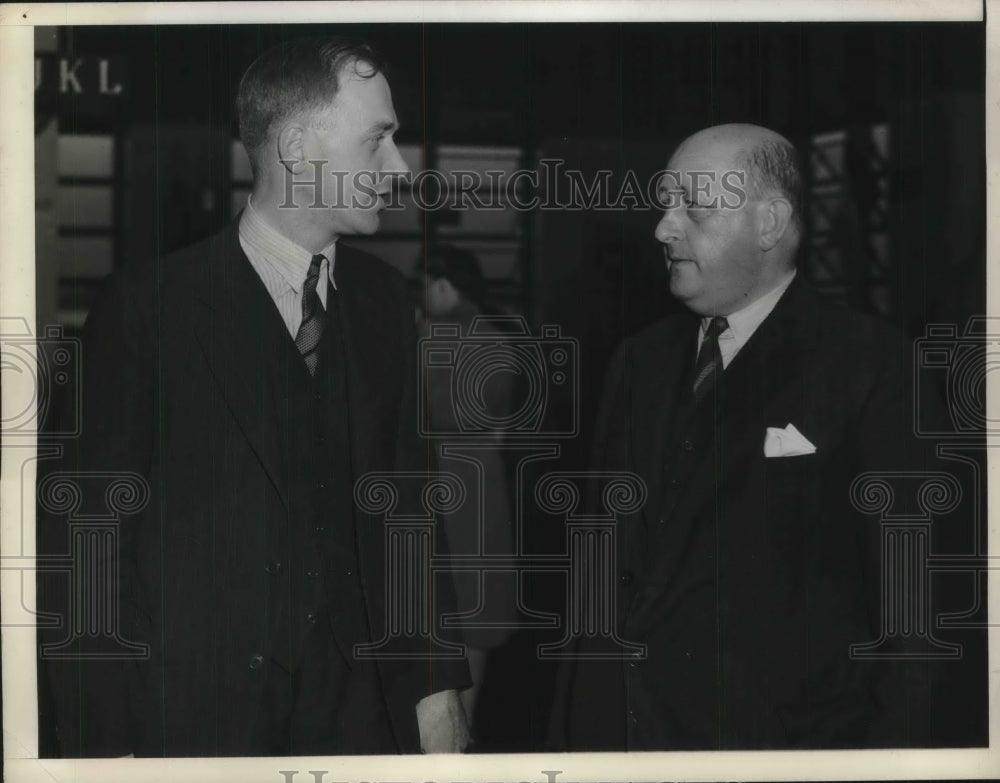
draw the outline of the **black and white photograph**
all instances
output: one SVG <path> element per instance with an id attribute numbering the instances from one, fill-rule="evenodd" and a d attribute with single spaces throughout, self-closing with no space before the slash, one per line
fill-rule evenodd
<path id="1" fill-rule="evenodd" d="M 0 6 L 0 302 L 4 777 L 11 780 L 467 781 L 965 779 L 997 775 L 997 564 L 988 486 L 996 465 L 1000 316 L 993 315 L 998 244 L 987 215 L 996 132 L 994 3 L 757 4 L 695 3 L 390 3 L 45 4 Z"/>

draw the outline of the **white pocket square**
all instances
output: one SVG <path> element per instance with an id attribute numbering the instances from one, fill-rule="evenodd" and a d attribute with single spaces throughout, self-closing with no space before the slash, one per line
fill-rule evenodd
<path id="1" fill-rule="evenodd" d="M 764 447 L 764 457 L 786 457 L 812 454 L 816 452 L 816 447 L 790 423 L 785 428 L 767 427 Z"/>

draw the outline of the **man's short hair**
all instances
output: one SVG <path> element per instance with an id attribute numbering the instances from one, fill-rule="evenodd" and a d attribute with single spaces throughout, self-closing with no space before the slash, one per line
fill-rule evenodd
<path id="1" fill-rule="evenodd" d="M 385 63 L 369 45 L 341 37 L 311 37 L 280 43 L 262 53 L 245 72 L 240 83 L 237 98 L 237 109 L 240 137 L 246 150 L 256 177 L 260 152 L 279 123 L 298 115 L 321 110 L 332 102 L 338 90 L 341 76 L 347 67 L 352 67 L 359 77 L 370 78 L 386 70 Z"/>
<path id="2" fill-rule="evenodd" d="M 764 198 L 770 195 L 778 195 L 788 200 L 792 208 L 792 218 L 801 235 L 804 225 L 803 206 L 804 202 L 802 170 L 798 151 L 789 142 L 768 140 L 760 143 L 746 153 L 742 163 L 747 175 L 746 186 L 750 199 Z"/>

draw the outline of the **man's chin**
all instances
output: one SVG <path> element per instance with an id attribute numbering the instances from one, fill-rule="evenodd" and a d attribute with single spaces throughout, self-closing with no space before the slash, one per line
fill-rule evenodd
<path id="1" fill-rule="evenodd" d="M 677 262 L 671 263 L 669 288 L 671 293 L 674 297 L 684 301 L 688 299 L 696 294 L 695 287 L 689 276 L 682 267 L 688 264 L 685 262 L 680 262 L 680 268 Z"/>
<path id="2" fill-rule="evenodd" d="M 343 234 L 358 235 L 371 235 L 376 233 L 380 226 L 380 216 L 376 213 L 360 216 L 351 222 L 349 229 L 344 231 Z"/>

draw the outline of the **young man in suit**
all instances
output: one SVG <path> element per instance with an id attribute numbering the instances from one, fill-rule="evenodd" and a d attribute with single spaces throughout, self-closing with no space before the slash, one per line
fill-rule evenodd
<path id="1" fill-rule="evenodd" d="M 387 627 L 385 520 L 355 502 L 355 481 L 367 472 L 427 472 L 427 454 L 417 428 L 415 330 L 402 277 L 382 261 L 337 242 L 343 236 L 376 232 L 391 178 L 408 170 L 393 140 L 398 124 L 381 62 L 369 47 L 339 39 L 306 39 L 279 45 L 260 56 L 243 76 L 238 95 L 239 130 L 253 166 L 254 190 L 239 219 L 219 234 L 152 264 L 130 263 L 115 271 L 86 323 L 83 345 L 83 435 L 67 455 L 73 476 L 97 471 L 133 473 L 148 485 L 148 503 L 119 523 L 120 586 L 110 597 L 121 609 L 120 636 L 150 649 L 143 660 L 48 660 L 63 755 L 74 756 L 301 755 L 463 751 L 468 731 L 457 692 L 471 684 L 463 660 L 428 660 L 419 636 L 392 659 L 358 656 L 358 646 L 379 642 Z M 419 509 L 421 489 L 400 488 L 399 505 Z M 66 517 L 55 515 L 47 523 L 55 540 L 67 540 Z M 454 596 L 445 589 L 434 596 L 434 611 L 454 610 Z"/>
<path id="2" fill-rule="evenodd" d="M 849 496 L 853 479 L 866 471 L 923 468 L 910 414 L 913 381 L 905 367 L 911 350 L 886 324 L 822 302 L 795 269 L 801 234 L 801 173 L 793 145 L 776 133 L 753 125 L 725 125 L 702 130 L 681 143 L 668 165 L 661 194 L 667 207 L 654 233 L 664 250 L 672 294 L 690 311 L 669 317 L 623 342 L 608 371 L 594 448 L 596 471 L 632 471 L 644 478 L 649 496 L 642 509 L 618 519 L 618 637 L 645 646 L 645 653 L 623 661 L 587 661 L 603 640 L 584 640 L 568 680 L 568 696 L 555 715 L 556 742 L 578 750 L 670 750 L 816 747 L 896 747 L 928 742 L 928 670 L 918 662 L 852 659 L 850 647 L 878 639 L 882 607 L 880 519 L 856 511 Z"/>

